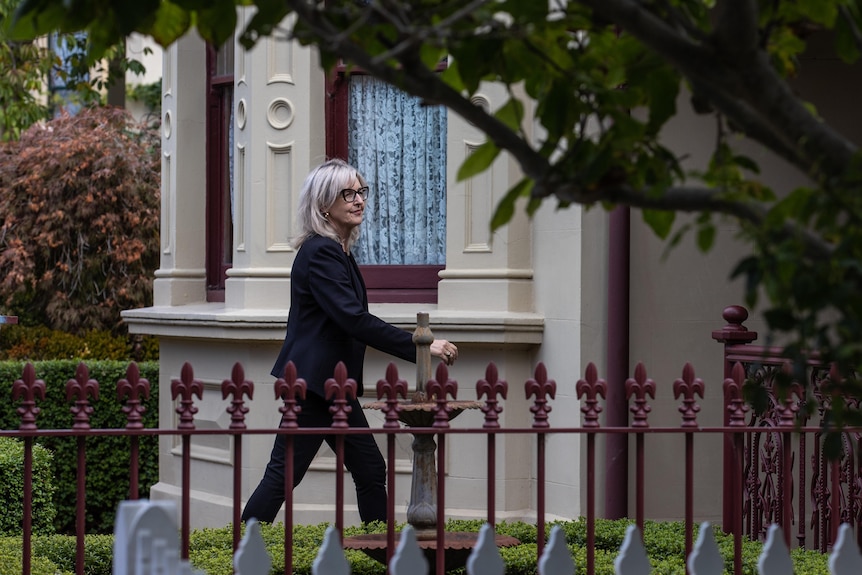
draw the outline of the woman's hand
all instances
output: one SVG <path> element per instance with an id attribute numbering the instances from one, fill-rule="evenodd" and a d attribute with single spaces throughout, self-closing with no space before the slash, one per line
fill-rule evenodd
<path id="1" fill-rule="evenodd" d="M 458 350 L 456 346 L 447 340 L 443 340 L 435 339 L 430 346 L 430 351 L 432 355 L 440 358 L 448 365 L 453 365 L 458 356 Z"/>

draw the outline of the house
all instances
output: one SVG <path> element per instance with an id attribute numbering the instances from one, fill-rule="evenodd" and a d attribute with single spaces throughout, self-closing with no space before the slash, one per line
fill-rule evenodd
<path id="1" fill-rule="evenodd" d="M 541 361 L 558 384 L 550 419 L 553 425 L 579 426 L 582 416 L 575 386 L 591 361 L 616 393 L 611 417 L 628 417 L 621 385 L 641 361 L 658 387 L 650 420 L 672 426 L 681 421 L 671 387 L 689 361 L 706 384 L 699 421 L 711 426 L 722 423 L 723 352 L 709 334 L 722 326 L 722 308 L 742 302 L 744 286 L 728 277 L 744 250 L 733 224 L 722 225 L 714 249 L 702 255 L 690 238 L 668 253 L 636 213 L 574 207 L 558 211 L 549 201 L 531 219 L 520 213 L 503 229 L 490 234 L 488 223 L 497 200 L 520 178 L 517 164 L 502 156 L 487 172 L 461 183 L 454 177 L 463 160 L 484 141 L 480 132 L 454 114 L 438 111 L 423 130 L 434 131 L 441 147 L 422 151 L 420 159 L 436 158 L 423 168 L 442 187 L 410 182 L 409 193 L 428 199 L 436 212 L 432 223 L 411 224 L 413 234 L 398 235 L 400 247 L 415 235 L 426 246 L 430 232 L 440 232 L 441 251 L 386 268 L 372 258 L 365 272 L 375 315 L 406 329 L 414 328 L 417 312 L 429 312 L 434 335 L 458 343 L 460 359 L 450 372 L 461 384 L 459 399 L 468 399 L 491 361 L 511 387 L 500 422 L 502 426 L 530 426 L 528 403 L 520 389 Z M 279 420 L 270 371 L 283 337 L 289 305 L 293 223 L 300 185 L 309 169 L 334 153 L 346 153 L 355 162 L 374 117 L 390 124 L 408 113 L 376 110 L 358 100 L 381 88 L 363 77 L 326 77 L 315 50 L 272 38 L 262 39 L 251 51 L 232 41 L 216 51 L 190 33 L 164 52 L 162 94 L 162 221 L 161 266 L 156 272 L 153 307 L 123 313 L 131 331 L 159 336 L 163 390 L 188 361 L 206 388 L 195 419 L 198 427 L 227 428 L 230 422 L 219 387 L 237 361 L 256 387 L 247 420 L 252 428 L 276 427 Z M 228 438 L 193 442 L 192 527 L 223 525 L 231 520 L 232 446 Z M 497 518 L 516 520 L 533 518 L 534 445 L 517 436 L 499 436 Z M 836 61 L 821 57 L 814 41 L 796 87 L 829 120 L 839 119 L 849 137 L 858 139 L 862 132 L 850 89 L 834 89 L 859 80 L 835 76 Z M 547 439 L 549 512 L 566 519 L 583 514 L 583 445 L 551 435 Z M 473 453 L 484 453 L 483 437 L 448 447 L 446 499 L 451 516 L 484 517 L 483 464 Z M 649 436 L 648 518 L 680 518 L 682 478 L 662 473 L 663 461 L 680 459 L 683 439 L 656 444 Z M 332 519 L 334 456 L 323 450 L 295 494 L 295 521 L 314 524 Z M 682 94 L 678 114 L 663 134 L 669 146 L 687 156 L 687 167 L 705 166 L 714 140 L 714 119 L 694 115 Z M 608 462 L 600 481 L 599 511 L 611 515 L 630 514 L 626 445 L 601 443 L 600 453 Z M 699 521 L 721 517 L 718 499 L 702 495 L 721 488 L 720 439 L 700 446 L 696 475 Z M 160 482 L 150 490 L 153 499 L 176 499 L 180 484 L 179 443 L 165 435 L 160 448 Z M 271 435 L 243 438 L 242 496 L 247 497 L 262 475 L 272 444 Z M 779 189 L 803 181 L 776 159 L 755 148 L 747 151 L 761 166 L 764 179 Z M 369 349 L 365 381 L 381 379 L 391 358 Z M 409 493 L 409 444 L 400 445 L 397 493 Z M 506 96 L 498 86 L 486 85 L 473 101 L 494 110 Z M 170 393 L 162 392 L 160 410 L 162 425 L 174 426 L 177 419 Z M 365 170 L 375 195 L 391 175 Z M 358 520 L 351 488 L 346 494 L 348 521 Z M 454 425 L 477 425 L 481 414 L 461 414 Z M 396 360 L 400 375 L 412 381 L 415 367 Z M 745 324 L 765 334 L 763 322 L 755 315 Z M 391 105 L 400 97 L 385 93 L 379 99 Z M 369 411 L 372 427 L 381 425 L 380 417 Z M 394 180 L 416 174 L 415 165 Z M 405 155 L 397 145 L 390 158 Z M 376 241 L 372 225 L 363 232 Z"/>

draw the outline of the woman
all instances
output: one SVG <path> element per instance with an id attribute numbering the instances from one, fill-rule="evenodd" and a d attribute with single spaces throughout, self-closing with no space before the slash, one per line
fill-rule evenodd
<path id="1" fill-rule="evenodd" d="M 344 361 L 349 377 L 357 381 L 358 395 L 362 395 L 362 380 L 365 349 L 369 346 L 403 359 L 416 362 L 416 352 L 411 333 L 395 327 L 369 313 L 364 281 L 350 250 L 358 237 L 368 194 L 367 184 L 357 170 L 340 160 L 330 160 L 312 170 L 306 179 L 300 194 L 298 217 L 299 236 L 293 242 L 298 251 L 291 271 L 291 300 L 286 337 L 271 374 L 280 378 L 288 361 L 294 362 L 298 375 L 308 383 L 306 399 L 300 402 L 298 424 L 302 427 L 330 427 L 332 420 L 324 390 L 325 381 L 332 377 L 337 362 Z M 385 462 L 372 436 L 367 434 L 345 435 L 345 465 L 354 478 L 361 521 L 386 520 Z M 247 503 L 242 516 L 244 522 L 253 517 L 261 521 L 272 522 L 284 500 L 284 463 L 285 435 L 278 434 L 263 478 Z M 334 447 L 334 435 L 296 435 L 294 439 L 294 487 L 299 484 L 323 441 Z M 430 352 L 450 365 L 459 357 L 457 347 L 446 340 L 433 340 Z M 354 398 L 348 403 L 352 408 L 347 420 L 351 427 L 369 427 L 359 402 Z"/>

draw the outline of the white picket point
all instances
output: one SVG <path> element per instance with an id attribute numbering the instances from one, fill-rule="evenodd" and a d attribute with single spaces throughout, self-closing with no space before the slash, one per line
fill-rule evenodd
<path id="1" fill-rule="evenodd" d="M 574 561 L 566 544 L 565 531 L 559 525 L 555 525 L 551 531 L 548 544 L 544 548 L 542 555 L 538 563 L 538 571 L 539 575 L 574 575 L 576 570 Z"/>
<path id="2" fill-rule="evenodd" d="M 269 575 L 272 563 L 261 534 L 261 527 L 257 520 L 252 518 L 247 522 L 245 534 L 234 556 L 234 575 Z"/>
<path id="3" fill-rule="evenodd" d="M 709 522 L 703 522 L 700 527 L 699 533 L 694 548 L 687 561 L 687 565 L 691 575 L 721 575 L 724 571 L 724 560 L 716 543 L 712 526 Z"/>
<path id="4" fill-rule="evenodd" d="M 339 533 L 333 526 L 329 526 L 325 533 L 323 543 L 312 565 L 312 575 L 350 575 L 350 566 L 344 554 Z"/>
<path id="5" fill-rule="evenodd" d="M 853 529 L 850 524 L 844 523 L 839 528 L 838 537 L 830 555 L 828 562 L 829 568 L 832 575 L 859 575 L 862 571 L 862 554 L 855 542 Z"/>
<path id="6" fill-rule="evenodd" d="M 401 532 L 399 542 L 390 562 L 390 571 L 392 575 L 428 575 L 429 571 L 429 564 L 423 553 L 419 547 L 417 542 L 414 528 L 408 524 Z"/>
<path id="7" fill-rule="evenodd" d="M 468 575 L 502 575 L 505 571 L 505 564 L 499 552 L 495 539 L 495 532 L 493 528 L 490 524 L 486 523 L 481 527 L 476 546 L 471 553 L 466 564 L 466 568 Z"/>
<path id="8" fill-rule="evenodd" d="M 649 575 L 651 571 L 651 565 L 642 541 L 642 536 L 636 525 L 629 525 L 619 553 L 614 561 L 615 573 L 618 575 Z"/>
<path id="9" fill-rule="evenodd" d="M 787 547 L 784 541 L 784 536 L 781 528 L 778 524 L 773 524 L 768 528 L 767 538 L 762 552 L 757 563 L 757 568 L 759 575 L 793 575 L 793 564 Z"/>
<path id="10" fill-rule="evenodd" d="M 180 559 L 174 503 L 141 501 L 122 502 L 118 510 L 115 530 L 113 575 L 205 575 Z M 257 520 L 250 520 L 233 560 L 235 575 L 268 575 L 272 565 Z M 703 522 L 694 548 L 686 562 L 690 575 L 722 575 L 725 565 L 717 545 L 711 523 Z M 506 567 L 496 544 L 494 528 L 486 523 L 480 531 L 476 546 L 466 562 L 467 575 L 503 575 Z M 862 554 L 856 543 L 852 525 L 842 524 L 828 561 L 829 575 L 862 575 Z M 429 564 L 417 542 L 414 529 L 409 525 L 404 528 L 389 567 L 390 575 L 429 575 Z M 652 569 L 638 527 L 629 525 L 614 564 L 615 575 L 649 575 Z M 793 575 L 793 564 L 780 527 L 774 524 L 769 527 L 765 544 L 757 563 L 758 575 Z M 564 529 L 557 524 L 551 531 L 549 540 L 537 565 L 539 575 L 575 575 L 576 565 L 566 543 Z M 350 566 L 343 551 L 340 535 L 333 526 L 329 526 L 312 568 L 312 575 L 350 575 Z"/>

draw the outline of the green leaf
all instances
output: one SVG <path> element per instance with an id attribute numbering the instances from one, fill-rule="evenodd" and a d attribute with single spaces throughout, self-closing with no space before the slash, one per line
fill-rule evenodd
<path id="1" fill-rule="evenodd" d="M 157 43 L 165 48 L 186 33 L 191 24 L 191 16 L 188 11 L 177 5 L 169 1 L 163 1 L 156 12 L 152 26 L 149 31 L 150 34 Z"/>
<path id="2" fill-rule="evenodd" d="M 837 3 L 823 0 L 796 0 L 800 13 L 808 19 L 829 28 L 833 26 L 836 20 L 838 14 Z"/>
<path id="3" fill-rule="evenodd" d="M 17 8 L 12 19 L 12 24 L 10 32 L 10 40 L 31 40 L 62 28 L 66 18 L 66 11 L 62 5 L 55 3 L 47 3 L 42 0 L 24 0 Z"/>
<path id="4" fill-rule="evenodd" d="M 515 210 L 515 205 L 518 199 L 523 196 L 529 196 L 534 184 L 532 179 L 525 178 L 509 190 L 497 205 L 491 221 L 491 232 L 495 231 L 508 223 L 513 217 Z"/>
<path id="5" fill-rule="evenodd" d="M 198 11 L 197 13 L 196 26 L 199 33 L 202 37 L 216 46 L 220 46 L 233 36 L 237 23 L 237 13 L 235 4 L 232 2 L 225 2 L 223 1 L 207 9 Z"/>
<path id="6" fill-rule="evenodd" d="M 643 209 L 642 213 L 644 221 L 649 225 L 659 238 L 664 239 L 668 237 L 675 218 L 675 213 L 670 211 Z"/>
<path id="7" fill-rule="evenodd" d="M 457 60 L 450 58 L 446 69 L 443 70 L 439 75 L 440 78 L 454 90 L 459 93 L 465 92 L 466 88 L 461 79 Z"/>
<path id="8" fill-rule="evenodd" d="M 836 53 L 843 62 L 847 64 L 853 64 L 860 56 L 859 48 L 857 44 L 850 24 L 845 18 L 841 17 L 836 22 L 834 30 L 834 44 Z M 862 26 L 862 22 L 859 22 L 857 18 L 855 23 L 857 27 Z"/>
<path id="9" fill-rule="evenodd" d="M 699 228 L 697 232 L 697 247 L 704 253 L 708 252 L 711 248 L 713 246 L 716 234 L 716 227 L 711 223 L 707 223 Z"/>
<path id="10" fill-rule="evenodd" d="M 524 111 L 523 103 L 519 99 L 511 98 L 499 109 L 494 113 L 495 117 L 501 121 L 513 131 L 518 132 L 520 128 L 523 117 Z"/>
<path id="11" fill-rule="evenodd" d="M 649 94 L 649 117 L 648 128 L 650 133 L 655 134 L 676 112 L 676 100 L 679 92 L 680 80 L 679 76 L 667 66 L 663 66 L 646 77 L 646 88 Z"/>
<path id="12" fill-rule="evenodd" d="M 423 44 L 420 48 L 420 58 L 425 67 L 431 70 L 435 70 L 436 68 L 446 56 L 446 51 L 439 47 L 428 44 Z"/>
<path id="13" fill-rule="evenodd" d="M 486 170 L 493 162 L 501 150 L 490 140 L 483 144 L 467 157 L 459 169 L 457 175 L 457 181 L 463 181 Z"/>
<path id="14" fill-rule="evenodd" d="M 734 162 L 739 166 L 753 173 L 758 174 L 760 173 L 759 166 L 754 160 L 746 156 L 740 155 L 734 155 L 733 158 Z"/>

